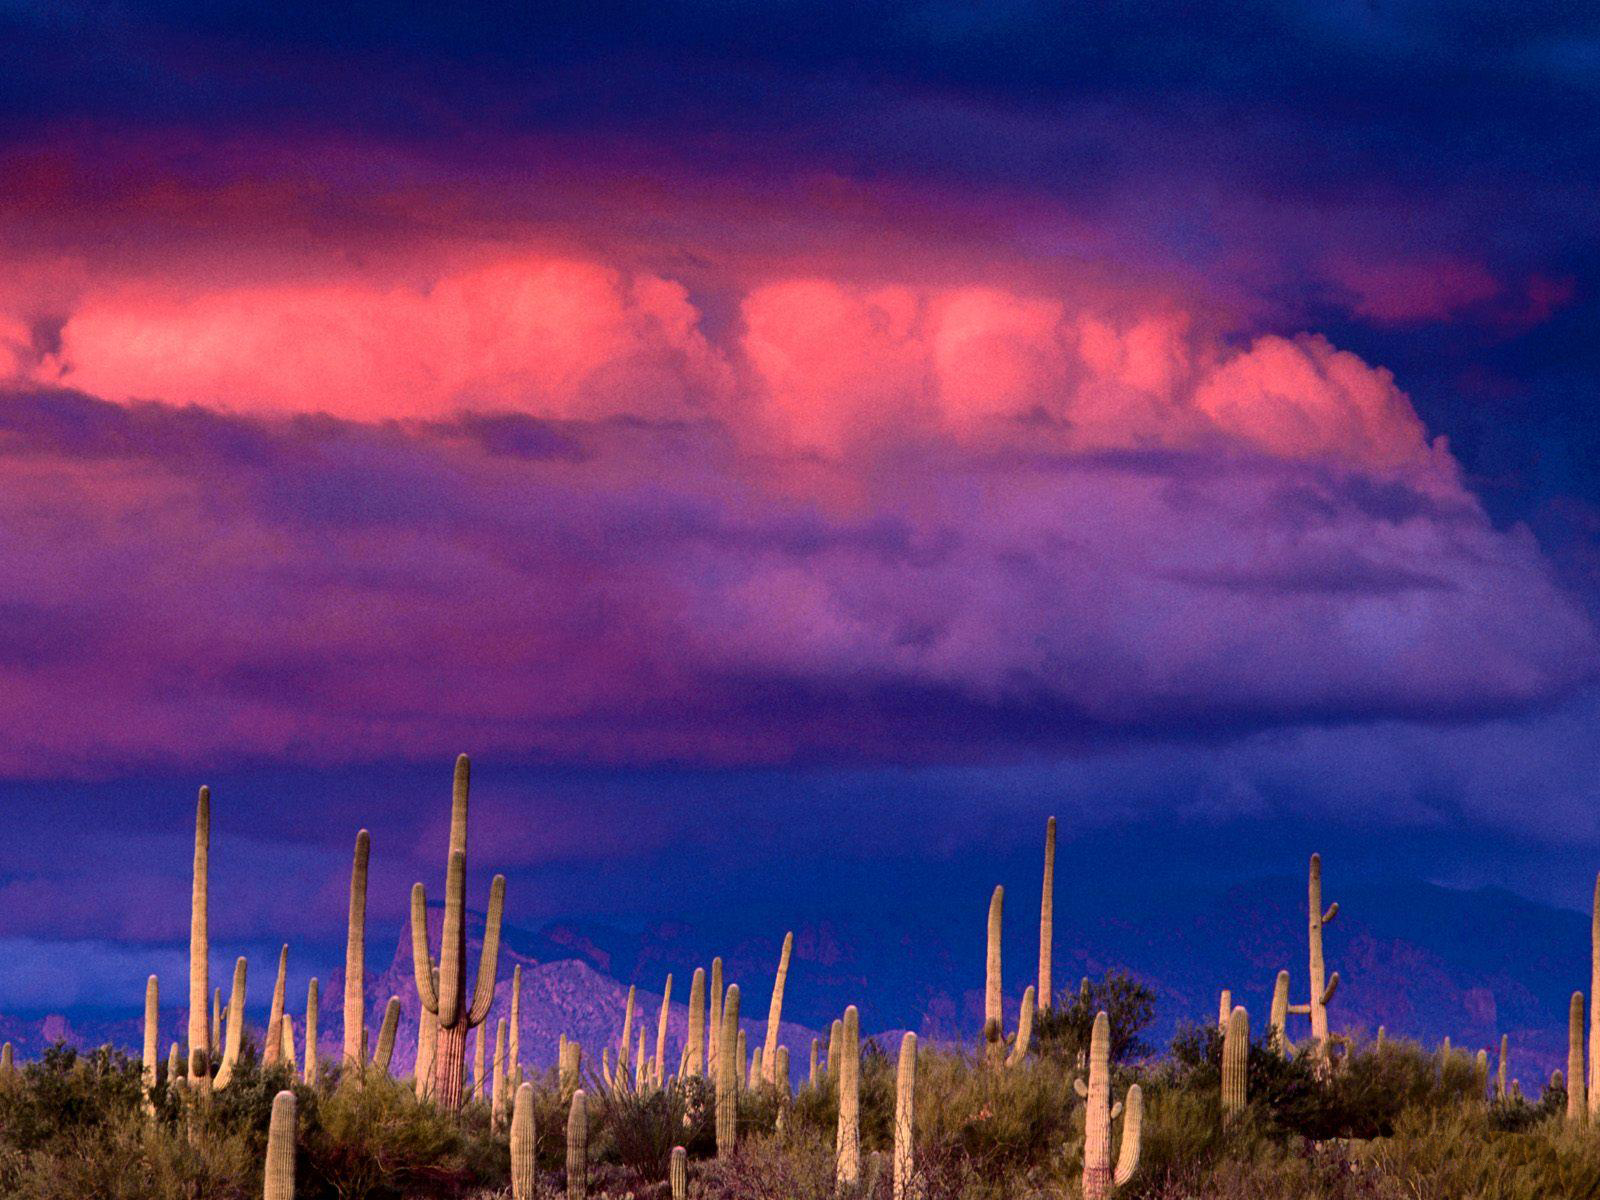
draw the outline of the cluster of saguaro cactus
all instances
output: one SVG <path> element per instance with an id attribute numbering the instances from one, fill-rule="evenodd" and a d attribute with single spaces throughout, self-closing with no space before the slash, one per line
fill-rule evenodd
<path id="1" fill-rule="evenodd" d="M 466 984 L 465 884 L 470 763 L 465 754 L 456 761 L 449 840 L 445 905 L 436 978 L 429 948 L 426 895 L 423 883 L 416 883 L 412 889 L 411 916 L 415 983 L 423 1011 L 436 1020 L 434 1035 L 432 1097 L 437 1104 L 450 1109 L 460 1109 L 465 1091 L 466 1034 L 485 1020 L 493 1000 L 505 887 L 503 874 L 493 878 L 476 985 L 469 993 Z"/>
<path id="2" fill-rule="evenodd" d="M 1109 1016 L 1103 1011 L 1097 1014 L 1092 1028 L 1087 1086 L 1082 1078 L 1075 1080 L 1075 1089 L 1086 1101 L 1082 1186 L 1082 1200 L 1104 1200 L 1129 1180 L 1137 1169 L 1142 1139 L 1142 1091 L 1137 1083 L 1129 1088 L 1124 1102 L 1113 1105 L 1111 1098 Z M 1112 1165 L 1111 1126 L 1119 1113 L 1124 1116 L 1121 1145 L 1114 1170 Z"/>

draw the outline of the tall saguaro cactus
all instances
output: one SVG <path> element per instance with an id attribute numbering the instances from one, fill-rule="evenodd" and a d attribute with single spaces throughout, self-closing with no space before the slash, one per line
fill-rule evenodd
<path id="1" fill-rule="evenodd" d="M 527 1082 L 518 1087 L 513 1105 L 509 1140 L 512 1192 L 513 1200 L 534 1200 L 536 1193 L 536 1180 L 534 1108 L 533 1086 Z"/>
<path id="2" fill-rule="evenodd" d="M 148 1116 L 155 1116 L 154 1094 L 158 1079 L 159 1047 L 159 985 L 157 976 L 153 974 L 148 977 L 145 1001 L 142 1058 L 142 1083 L 145 1110 Z"/>
<path id="3" fill-rule="evenodd" d="M 463 1102 L 467 1031 L 483 1024 L 493 1000 L 505 887 L 503 874 L 493 878 L 480 962 L 475 986 L 469 994 L 466 985 L 465 885 L 470 761 L 464 753 L 457 758 L 454 780 L 445 901 L 437 984 L 432 977 L 428 939 L 426 893 L 420 882 L 413 886 L 411 902 L 414 977 L 422 1008 L 437 1018 L 433 1096 L 436 1103 L 448 1109 L 458 1110 Z"/>
<path id="4" fill-rule="evenodd" d="M 363 1064 L 366 1051 L 365 998 L 365 921 L 370 843 L 369 830 L 363 829 L 358 832 L 355 845 L 349 892 L 346 957 L 343 1002 L 343 1063 L 346 1071 L 353 1073 Z"/>
<path id="5" fill-rule="evenodd" d="M 686 1076 L 697 1076 L 703 1074 L 705 1069 L 706 975 L 704 968 L 696 967 L 692 977 L 688 1005 L 688 1016 L 687 1045 L 683 1071 Z"/>
<path id="6" fill-rule="evenodd" d="M 521 1065 L 520 1046 L 520 996 L 522 988 L 522 964 L 516 964 L 513 969 L 508 1031 L 507 1074 L 516 1084 L 520 1084 Z"/>
<path id="7" fill-rule="evenodd" d="M 855 1005 L 846 1007 L 842 1027 L 838 1117 L 836 1135 L 836 1186 L 841 1191 L 852 1189 L 857 1185 L 860 1175 L 859 1093 L 860 1069 L 859 1013 Z"/>
<path id="8" fill-rule="evenodd" d="M 984 1019 L 983 1036 L 986 1048 L 986 1059 L 992 1067 L 1001 1065 L 1004 1058 L 1002 970 L 1002 923 L 1004 886 L 996 886 L 992 894 L 988 912 Z"/>
<path id="9" fill-rule="evenodd" d="M 1597 873 L 1594 891 L 1591 930 L 1591 986 L 1589 992 L 1590 1016 L 1587 1083 L 1587 1114 L 1591 1124 L 1600 1123 L 1600 873 Z"/>
<path id="10" fill-rule="evenodd" d="M 1293 1048 L 1287 1036 L 1286 1019 L 1289 1011 L 1290 975 L 1287 970 L 1280 970 L 1276 976 L 1269 1018 L 1269 1043 L 1280 1054 L 1286 1056 L 1292 1053 Z"/>
<path id="11" fill-rule="evenodd" d="M 1022 999 L 1018 1026 L 1014 1044 L 1004 1064 L 1009 1068 L 1016 1067 L 1025 1061 L 1030 1045 L 1036 1005 L 1034 987 L 1030 985 L 1025 991 Z"/>
<path id="12" fill-rule="evenodd" d="M 1224 1122 L 1229 1122 L 1243 1112 L 1247 1102 L 1248 1055 L 1250 1034 L 1248 1012 L 1243 1006 L 1232 1008 L 1226 1022 L 1222 1054 L 1221 1104 Z"/>
<path id="13" fill-rule="evenodd" d="M 1082 1192 L 1083 1200 L 1104 1200 L 1131 1178 L 1138 1165 L 1142 1134 L 1142 1091 L 1136 1083 L 1129 1088 L 1126 1098 L 1120 1154 L 1113 1171 L 1111 1148 L 1111 1126 L 1124 1104 L 1112 1105 L 1109 1057 L 1110 1037 L 1108 1015 L 1102 1010 L 1096 1017 L 1092 1028 L 1087 1087 L 1081 1078 L 1075 1080 L 1074 1087 L 1078 1094 L 1086 1099 L 1085 1135 Z"/>
<path id="14" fill-rule="evenodd" d="M 1574 990 L 1569 1003 L 1567 1091 L 1566 1121 L 1579 1124 L 1585 1120 L 1587 1109 L 1584 1069 L 1584 993 Z"/>
<path id="15" fill-rule="evenodd" d="M 318 1026 L 319 982 L 315 976 L 309 980 L 305 1020 L 305 1044 L 303 1080 L 308 1086 L 315 1086 L 318 1080 L 319 1066 L 317 1043 L 319 1032 Z"/>
<path id="16" fill-rule="evenodd" d="M 770 1001 L 766 1033 L 762 1055 L 763 1081 L 768 1084 L 774 1083 L 776 1078 L 776 1055 L 783 1002 L 784 991 L 792 953 L 794 938 L 792 931 L 787 932 L 783 943 Z"/>
<path id="17" fill-rule="evenodd" d="M 914 1102 L 917 1044 L 917 1036 L 908 1031 L 902 1038 L 897 1069 L 895 1118 L 893 1136 L 892 1200 L 914 1200 Z"/>
<path id="18" fill-rule="evenodd" d="M 715 1132 L 718 1158 L 733 1154 L 737 1141 L 738 1076 L 741 1064 L 737 1048 L 740 990 L 736 984 L 730 986 L 721 1008 L 722 1025 L 718 1035 L 717 1068 L 715 1092 Z"/>
<path id="19" fill-rule="evenodd" d="M 1332 999 L 1339 982 L 1338 972 L 1326 978 L 1323 945 L 1323 928 L 1337 916 L 1339 908 L 1337 901 L 1325 910 L 1322 906 L 1322 879 L 1320 855 L 1313 853 L 1310 858 L 1308 888 L 1309 911 L 1308 926 L 1310 991 L 1308 996 L 1313 1038 L 1319 1058 L 1326 1064 L 1329 1055 L 1327 1005 Z"/>
<path id="20" fill-rule="evenodd" d="M 241 1052 L 244 1022 L 243 1018 L 247 978 L 247 960 L 240 956 L 236 961 L 232 982 L 227 1020 L 227 1033 L 221 1061 L 211 1086 L 218 1090 L 226 1089 L 230 1084 Z M 193 1069 L 193 1058 L 191 1054 L 191 1072 Z"/>
<path id="21" fill-rule="evenodd" d="M 210 1000 L 208 914 L 208 874 L 210 818 L 210 790 L 202 785 L 198 795 L 194 844 L 190 935 L 188 1041 L 189 1061 L 192 1065 L 198 1052 L 201 1072 L 207 1072 L 210 1042 L 208 1023 L 208 1004 Z"/>
<path id="22" fill-rule="evenodd" d="M 286 994 L 286 981 L 288 944 L 282 946 L 272 998 L 261 1064 L 266 1068 L 277 1065 L 283 1060 L 283 1023 Z"/>
<path id="23" fill-rule="evenodd" d="M 277 1093 L 272 1104 L 265 1163 L 263 1195 L 265 1200 L 295 1200 L 295 1145 L 296 1099 L 292 1091 L 284 1090 Z"/>
<path id="24" fill-rule="evenodd" d="M 1055 816 L 1047 820 L 1039 934 L 1039 963 L 1037 985 L 1037 1007 L 1042 1012 L 1048 1012 L 1052 1006 L 1053 970 L 1053 911 L 1057 824 Z"/>
<path id="25" fill-rule="evenodd" d="M 660 1088 L 665 1085 L 666 1074 L 666 1045 L 673 979 L 670 973 L 666 977 L 661 1007 L 659 1014 L 653 1060 L 651 1069 L 653 1086 Z"/>
<path id="26" fill-rule="evenodd" d="M 708 1004 L 709 1012 L 706 1048 L 706 1074 L 714 1083 L 719 1077 L 718 1065 L 720 1056 L 723 1006 L 725 998 L 722 961 L 720 957 L 713 957 L 709 982 Z"/>

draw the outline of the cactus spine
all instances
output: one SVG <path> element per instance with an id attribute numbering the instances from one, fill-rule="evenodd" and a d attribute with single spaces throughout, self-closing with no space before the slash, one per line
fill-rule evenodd
<path id="1" fill-rule="evenodd" d="M 466 985 L 465 885 L 470 761 L 466 755 L 459 755 L 455 766 L 444 916 L 440 947 L 438 980 L 435 984 L 430 971 L 425 889 L 420 882 L 413 886 L 411 902 L 414 977 L 422 1008 L 438 1017 L 433 1061 L 435 1103 L 457 1111 L 463 1102 L 467 1031 L 482 1024 L 493 1000 L 505 886 L 504 875 L 496 875 L 492 882 L 480 963 L 475 985 L 469 996 Z"/>
<path id="2" fill-rule="evenodd" d="M 196 814 L 193 863 L 189 967 L 188 1049 L 190 1062 L 199 1053 L 202 1074 L 207 1070 L 210 1041 L 207 1006 L 210 998 L 209 973 L 208 902 L 208 878 L 210 803 L 209 787 L 202 786 L 199 790 Z"/>
<path id="3" fill-rule="evenodd" d="M 1580 991 L 1573 991 L 1569 1004 L 1567 1091 L 1566 1118 L 1568 1122 L 1579 1123 L 1585 1121 L 1587 1109 L 1584 1069 L 1584 994 Z"/>
<path id="4" fill-rule="evenodd" d="M 518 1087 L 513 1105 L 510 1132 L 510 1157 L 513 1200 L 534 1200 L 536 1181 L 534 1110 L 533 1086 L 524 1082 Z"/>
<path id="5" fill-rule="evenodd" d="M 762 1056 L 763 1072 L 762 1079 L 769 1084 L 774 1083 L 776 1078 L 776 1054 L 785 986 L 791 959 L 794 937 L 792 931 L 785 934 L 770 1001 L 766 1033 Z"/>
<path id="6" fill-rule="evenodd" d="M 739 990 L 736 984 L 728 988 L 725 1001 L 721 1006 L 722 1024 L 718 1040 L 715 1098 L 716 1117 L 715 1123 L 718 1158 L 732 1154 L 737 1142 L 737 1081 L 740 1064 L 737 1042 L 739 1005 Z"/>
<path id="7" fill-rule="evenodd" d="M 1132 1085 L 1127 1094 L 1120 1154 L 1114 1173 L 1111 1163 L 1111 1123 L 1124 1105 L 1112 1106 L 1109 1056 L 1110 1040 L 1108 1015 L 1103 1010 L 1097 1014 L 1093 1025 L 1089 1055 L 1089 1080 L 1086 1087 L 1082 1078 L 1075 1080 L 1075 1089 L 1086 1101 L 1084 1160 L 1082 1186 L 1083 1200 L 1106 1200 L 1116 1187 L 1122 1187 L 1137 1169 L 1142 1133 L 1142 1092 L 1138 1084 Z"/>
<path id="8" fill-rule="evenodd" d="M 666 978 L 658 1022 L 652 1071 L 652 1084 L 658 1088 L 664 1086 L 666 1075 L 666 1045 L 672 986 L 672 976 L 669 972 Z"/>
<path id="9" fill-rule="evenodd" d="M 705 998 L 706 976 L 705 969 L 697 967 L 692 975 L 688 1004 L 686 1053 L 682 1073 L 687 1076 L 703 1075 L 705 1068 L 705 1044 L 706 1010 Z"/>
<path id="10" fill-rule="evenodd" d="M 355 845 L 349 892 L 346 957 L 343 1002 L 343 1064 L 346 1072 L 352 1073 L 363 1064 L 366 1048 L 365 1005 L 365 918 L 370 842 L 370 834 L 365 828 L 358 832 Z"/>
<path id="11" fill-rule="evenodd" d="M 587 1193 L 587 1112 L 585 1092 L 580 1088 L 574 1093 L 570 1104 L 567 1127 L 567 1200 L 585 1200 Z"/>
<path id="12" fill-rule="evenodd" d="M 1014 1045 L 1006 1060 L 1006 1067 L 1011 1068 L 1020 1065 L 1025 1059 L 1030 1045 L 1036 1005 L 1034 988 L 1030 985 L 1025 991 L 1022 1000 L 1018 1027 Z"/>
<path id="13" fill-rule="evenodd" d="M 265 1038 L 262 1060 L 263 1067 L 269 1068 L 282 1062 L 283 1034 L 283 1023 L 285 1000 L 288 945 L 284 944 L 281 950 Z"/>
<path id="14" fill-rule="evenodd" d="M 157 1085 L 159 1046 L 159 988 L 158 977 L 153 974 L 148 977 L 145 1000 L 142 1060 L 142 1083 L 145 1110 L 148 1116 L 155 1116 L 154 1093 Z"/>
<path id="15" fill-rule="evenodd" d="M 1043 1012 L 1048 1012 L 1052 1006 L 1053 968 L 1053 909 L 1057 822 L 1053 815 L 1047 822 L 1041 903 L 1039 963 L 1037 986 L 1037 1008 Z"/>
<path id="16" fill-rule="evenodd" d="M 859 1084 L 860 1068 L 859 1015 L 855 1005 L 846 1008 L 844 1016 L 839 1074 L 839 1105 L 836 1138 L 836 1186 L 839 1191 L 848 1191 L 858 1184 L 860 1173 L 859 1115 Z"/>
<path id="17" fill-rule="evenodd" d="M 272 1105 L 265 1162 L 263 1200 L 295 1200 L 295 1143 L 296 1099 L 292 1091 L 284 1090 L 277 1093 Z"/>
<path id="18" fill-rule="evenodd" d="M 1243 1006 L 1232 1008 L 1226 1023 L 1222 1054 L 1221 1104 L 1225 1124 L 1243 1112 L 1247 1102 L 1248 1059 L 1250 1034 L 1248 1012 Z"/>
<path id="19" fill-rule="evenodd" d="M 906 1032 L 902 1037 L 897 1070 L 895 1116 L 893 1136 L 892 1200 L 914 1200 L 914 1105 L 917 1041 L 915 1033 Z"/>
<path id="20" fill-rule="evenodd" d="M 670 1156 L 669 1183 L 672 1200 L 687 1200 L 687 1155 L 685 1147 L 680 1145 L 673 1148 Z"/>
<path id="21" fill-rule="evenodd" d="M 992 894 L 988 912 L 985 990 L 985 1007 L 983 1033 L 986 1059 L 991 1066 L 1000 1066 L 1004 1059 L 1001 937 L 1004 890 L 1003 886 L 996 886 Z"/>

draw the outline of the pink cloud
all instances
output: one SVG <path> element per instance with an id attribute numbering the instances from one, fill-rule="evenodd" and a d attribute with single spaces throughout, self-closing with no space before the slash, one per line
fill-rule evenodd
<path id="1" fill-rule="evenodd" d="M 1333 258 L 1324 265 L 1325 276 L 1349 294 L 1351 311 L 1382 324 L 1402 325 L 1416 322 L 1445 320 L 1458 313 L 1494 300 L 1502 291 L 1501 284 L 1485 266 L 1476 262 L 1446 258 L 1429 260 L 1387 259 L 1374 262 L 1347 256 Z"/>

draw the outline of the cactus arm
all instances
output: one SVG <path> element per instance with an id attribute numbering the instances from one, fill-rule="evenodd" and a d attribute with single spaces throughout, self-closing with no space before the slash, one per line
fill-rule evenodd
<path id="1" fill-rule="evenodd" d="M 388 1073 L 395 1044 L 401 1005 L 399 997 L 391 997 L 388 1001 L 380 1028 L 376 1052 L 373 1057 L 373 1064 L 381 1072 Z"/>
<path id="2" fill-rule="evenodd" d="M 1118 1160 L 1113 1179 L 1114 1185 L 1119 1188 L 1127 1184 L 1138 1168 L 1142 1144 L 1142 1090 L 1139 1084 L 1132 1084 L 1126 1095 L 1121 1141 Z"/>
<path id="3" fill-rule="evenodd" d="M 1338 988 L 1340 981 L 1339 973 L 1335 971 L 1331 975 L 1327 986 L 1320 1000 L 1321 1005 L 1326 1006 L 1333 998 Z"/>
<path id="4" fill-rule="evenodd" d="M 1311 1011 L 1312 1007 L 1309 1003 L 1305 1004 L 1292 1004 L 1287 1006 L 1286 1010 L 1288 1014 L 1303 1015 L 1309 1015 Z"/>
<path id="5" fill-rule="evenodd" d="M 413 885 L 411 896 L 411 920 L 413 963 L 416 988 L 423 1009 L 436 1016 L 439 1009 L 439 1000 L 433 977 L 432 960 L 428 945 L 425 885 L 419 882 Z"/>
<path id="6" fill-rule="evenodd" d="M 1325 925 L 1333 921 L 1338 914 L 1340 905 L 1335 901 L 1324 913 L 1322 917 L 1322 923 Z"/>
<path id="7" fill-rule="evenodd" d="M 1086 1083 L 1081 1077 L 1074 1078 L 1073 1085 L 1074 1092 L 1081 1098 L 1087 1099 L 1089 1093 Z"/>
<path id="8" fill-rule="evenodd" d="M 486 1017 L 493 1002 L 498 962 L 505 893 L 505 877 L 497 874 L 492 881 L 489 905 L 481 954 L 472 1003 L 467 1015 L 468 1027 L 480 1025 Z"/>

